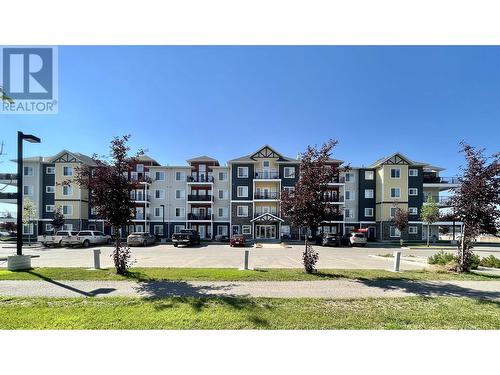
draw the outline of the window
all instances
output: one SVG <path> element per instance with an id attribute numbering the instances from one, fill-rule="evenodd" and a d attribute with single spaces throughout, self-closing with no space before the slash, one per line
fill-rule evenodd
<path id="1" fill-rule="evenodd" d="M 163 225 L 154 225 L 154 234 L 157 235 L 162 236 L 163 234 Z"/>
<path id="2" fill-rule="evenodd" d="M 293 167 L 285 167 L 284 170 L 284 178 L 295 178 L 295 168 Z"/>
<path id="3" fill-rule="evenodd" d="M 175 193 L 175 199 L 185 199 L 185 190 L 176 190 Z"/>
<path id="4" fill-rule="evenodd" d="M 64 224 L 62 228 L 62 230 L 67 231 L 72 231 L 73 229 L 73 224 Z"/>
<path id="5" fill-rule="evenodd" d="M 218 217 L 221 218 L 227 218 L 228 216 L 228 209 L 226 208 L 218 208 Z"/>
<path id="6" fill-rule="evenodd" d="M 237 189 L 237 197 L 248 197 L 248 187 L 246 186 L 238 186 Z"/>
<path id="7" fill-rule="evenodd" d="M 23 195 L 28 196 L 32 196 L 33 194 L 33 186 L 29 185 L 25 185 L 24 187 L 23 185 Z"/>
<path id="8" fill-rule="evenodd" d="M 220 172 L 219 171 L 218 176 L 219 181 L 227 181 L 228 177 L 228 176 L 227 172 Z"/>
<path id="9" fill-rule="evenodd" d="M 391 178 L 395 179 L 399 179 L 400 177 L 401 169 L 399 168 L 391 168 L 390 172 L 391 174 Z"/>
<path id="10" fill-rule="evenodd" d="M 237 206 L 237 216 L 240 217 L 248 217 L 248 206 Z"/>
<path id="11" fill-rule="evenodd" d="M 228 236 L 228 227 L 224 225 L 218 225 L 217 228 L 217 234 L 223 236 Z"/>
<path id="12" fill-rule="evenodd" d="M 390 237 L 401 237 L 401 233 L 399 229 L 398 229 L 394 226 L 390 226 Z"/>
<path id="13" fill-rule="evenodd" d="M 374 198 L 374 190 L 372 189 L 365 189 L 365 197 L 366 199 L 370 199 Z"/>
<path id="14" fill-rule="evenodd" d="M 175 208 L 175 217 L 185 217 L 185 208 L 179 207 L 181 208 L 177 207 L 179 208 Z"/>
<path id="15" fill-rule="evenodd" d="M 251 235 L 252 231 L 252 229 L 251 225 L 242 225 L 242 234 L 247 235 Z"/>
<path id="16" fill-rule="evenodd" d="M 46 193 L 55 193 L 55 186 L 46 186 Z"/>
<path id="17" fill-rule="evenodd" d="M 46 212 L 51 213 L 55 211 L 55 206 L 53 205 L 46 205 Z"/>
<path id="18" fill-rule="evenodd" d="M 50 232 L 54 230 L 54 228 L 52 224 L 46 224 L 45 229 L 47 232 Z"/>
<path id="19" fill-rule="evenodd" d="M 165 172 L 160 171 L 156 171 L 158 172 L 155 172 L 155 180 L 160 181 L 164 181 L 165 179 Z"/>
<path id="20" fill-rule="evenodd" d="M 414 177 L 418 176 L 418 169 L 409 169 L 409 176 Z"/>
<path id="21" fill-rule="evenodd" d="M 348 172 L 346 173 L 345 174 L 345 180 L 346 182 L 350 182 L 354 181 L 354 173 Z"/>
<path id="22" fill-rule="evenodd" d="M 418 189 L 416 188 L 409 188 L 409 195 L 412 196 L 418 196 Z"/>
<path id="23" fill-rule="evenodd" d="M 224 200 L 228 199 L 228 195 L 229 195 L 227 190 L 218 190 L 218 198 L 222 200 Z"/>
<path id="24" fill-rule="evenodd" d="M 182 230 L 186 228 L 185 227 L 184 225 L 174 225 L 174 233 L 178 233 Z"/>
<path id="25" fill-rule="evenodd" d="M 391 198 L 400 198 L 400 188 L 391 188 Z"/>
<path id="26" fill-rule="evenodd" d="M 281 228 L 281 234 L 287 236 L 291 235 L 290 234 L 290 226 L 288 225 L 282 225 Z"/>
<path id="27" fill-rule="evenodd" d="M 411 234 L 417 234 L 418 232 L 418 227 L 416 226 L 409 226 L 409 230 L 408 233 Z"/>
<path id="28" fill-rule="evenodd" d="M 238 167 L 237 170 L 237 177 L 240 178 L 248 178 L 249 176 L 249 168 L 247 167 Z"/>
<path id="29" fill-rule="evenodd" d="M 55 174 L 55 167 L 46 167 L 46 174 Z"/>
<path id="30" fill-rule="evenodd" d="M 345 191 L 345 199 L 348 200 L 354 200 L 354 195 L 352 191 L 347 191 L 349 190 Z"/>
<path id="31" fill-rule="evenodd" d="M 91 208 L 90 212 L 92 216 L 96 216 L 97 214 L 97 209 L 95 207 L 91 207 Z"/>
<path id="32" fill-rule="evenodd" d="M 396 214 L 396 210 L 399 208 L 396 207 L 391 207 L 390 210 L 390 217 L 393 218 L 394 218 Z"/>
<path id="33" fill-rule="evenodd" d="M 73 190 L 72 186 L 66 185 L 64 185 L 63 188 L 63 196 L 72 196 L 73 194 Z"/>
<path id="34" fill-rule="evenodd" d="M 160 207 L 155 207 L 154 210 L 154 216 L 157 217 L 162 217 L 162 208 Z"/>
<path id="35" fill-rule="evenodd" d="M 175 180 L 178 181 L 184 181 L 185 179 L 185 172 L 178 171 L 176 172 L 175 173 Z"/>
<path id="36" fill-rule="evenodd" d="M 71 205 L 65 205 L 61 206 L 63 207 L 63 215 L 67 215 L 69 216 L 73 214 L 73 206 Z"/>
<path id="37" fill-rule="evenodd" d="M 374 171 L 365 171 L 365 180 L 373 180 L 374 178 Z"/>
<path id="38" fill-rule="evenodd" d="M 155 199 L 164 199 L 165 197 L 165 191 L 163 190 L 155 190 Z"/>
<path id="39" fill-rule="evenodd" d="M 288 192 L 288 194 L 293 195 L 294 191 L 295 191 L 295 187 L 283 187 L 283 190 Z"/>
<path id="40" fill-rule="evenodd" d="M 34 172 L 34 171 L 33 167 L 29 166 L 25 166 L 24 169 L 24 176 L 33 176 Z"/>
<path id="41" fill-rule="evenodd" d="M 73 176 L 73 167 L 71 166 L 63 166 L 63 176 Z"/>
<path id="42" fill-rule="evenodd" d="M 235 234 L 239 234 L 239 225 L 233 225 L 232 228 L 232 232 L 233 236 Z"/>
<path id="43" fill-rule="evenodd" d="M 142 164 L 137 164 L 136 171 L 140 173 L 144 172 L 144 165 Z"/>
<path id="44" fill-rule="evenodd" d="M 345 212 L 345 218 L 353 218 L 353 213 L 351 209 L 345 209 L 344 214 Z"/>
<path id="45" fill-rule="evenodd" d="M 24 236 L 25 235 L 33 235 L 34 231 L 34 225 L 32 224 L 23 224 L 22 231 Z"/>
<path id="46" fill-rule="evenodd" d="M 417 207 L 409 207 L 409 211 L 408 211 L 410 215 L 418 215 L 418 211 Z"/>
<path id="47" fill-rule="evenodd" d="M 263 167 L 266 168 L 270 167 L 270 161 L 266 160 L 264 161 L 263 162 Z"/>
<path id="48" fill-rule="evenodd" d="M 365 208 L 365 211 L 364 212 L 366 217 L 373 217 L 373 210 L 374 212 L 373 208 Z"/>

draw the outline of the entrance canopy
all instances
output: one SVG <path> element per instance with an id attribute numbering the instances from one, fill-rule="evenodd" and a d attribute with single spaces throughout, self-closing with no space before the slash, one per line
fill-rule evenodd
<path id="1" fill-rule="evenodd" d="M 272 223 L 280 222 L 282 223 L 285 221 L 284 220 L 272 214 L 268 213 L 265 213 L 251 220 L 251 222 L 255 222 Z"/>

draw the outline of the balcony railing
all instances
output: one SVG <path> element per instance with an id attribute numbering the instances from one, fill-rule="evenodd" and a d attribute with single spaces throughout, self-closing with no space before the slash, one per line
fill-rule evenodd
<path id="1" fill-rule="evenodd" d="M 345 177 L 343 176 L 335 176 L 331 179 L 330 183 L 345 183 Z"/>
<path id="2" fill-rule="evenodd" d="M 214 177 L 212 176 L 188 176 L 187 178 L 187 182 L 190 183 L 213 183 L 214 181 Z"/>
<path id="3" fill-rule="evenodd" d="M 141 221 L 145 220 L 149 221 L 150 220 L 150 216 L 149 214 L 145 215 L 143 214 L 139 214 L 135 216 L 134 220 Z"/>
<path id="4" fill-rule="evenodd" d="M 188 197 L 188 201 L 191 202 L 212 202 L 213 200 L 213 196 L 211 195 L 203 195 L 189 194 Z"/>
<path id="5" fill-rule="evenodd" d="M 439 205 L 441 205 L 446 206 L 451 205 L 451 197 L 449 196 L 431 196 L 432 200 Z M 424 196 L 424 203 L 426 203 L 428 199 L 429 196 Z"/>
<path id="6" fill-rule="evenodd" d="M 459 183 L 458 178 L 454 177 L 443 177 L 428 175 L 424 175 L 423 178 L 423 183 L 429 183 L 448 184 L 457 184 Z"/>
<path id="7" fill-rule="evenodd" d="M 329 214 L 325 217 L 325 221 L 342 221 L 344 220 L 344 216 L 341 214 L 331 213 L 333 214 Z"/>
<path id="8" fill-rule="evenodd" d="M 254 177 L 254 179 L 280 179 L 280 177 L 279 172 L 263 171 L 256 171 Z"/>
<path id="9" fill-rule="evenodd" d="M 323 201 L 326 202 L 341 203 L 345 202 L 344 196 L 334 196 L 336 195 L 331 196 L 327 195 L 324 195 L 323 197 Z"/>
<path id="10" fill-rule="evenodd" d="M 212 221 L 213 219 L 213 214 L 211 215 L 202 215 L 190 213 L 188 213 L 188 220 L 208 221 Z"/>
<path id="11" fill-rule="evenodd" d="M 144 201 L 150 202 L 151 200 L 151 195 L 147 194 L 148 195 L 142 194 L 137 194 L 135 195 L 131 195 L 131 200 L 135 202 L 146 202 Z"/>
<path id="12" fill-rule="evenodd" d="M 279 199 L 280 195 L 278 192 L 270 192 L 266 193 L 260 192 L 260 193 L 258 192 L 254 194 L 254 199 L 259 200 L 257 199 L 268 200 L 275 200 Z"/>
<path id="13" fill-rule="evenodd" d="M 268 212 L 256 211 L 255 210 L 253 218 L 254 217 L 255 218 L 260 216 L 264 214 L 269 214 L 279 217 L 281 216 L 276 212 Z"/>

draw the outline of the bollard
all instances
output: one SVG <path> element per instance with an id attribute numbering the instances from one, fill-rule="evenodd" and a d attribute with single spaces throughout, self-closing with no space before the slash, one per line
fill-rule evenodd
<path id="1" fill-rule="evenodd" d="M 101 250 L 99 249 L 95 249 L 93 250 L 94 258 L 94 269 L 100 269 L 100 258 Z"/>
<path id="2" fill-rule="evenodd" d="M 240 268 L 240 270 L 249 270 L 249 250 L 245 250 L 244 255 L 244 263 L 243 268 Z"/>
<path id="3" fill-rule="evenodd" d="M 395 272 L 399 272 L 400 270 L 400 265 L 402 252 L 400 251 L 395 251 L 394 254 L 394 266 L 393 271 Z"/>

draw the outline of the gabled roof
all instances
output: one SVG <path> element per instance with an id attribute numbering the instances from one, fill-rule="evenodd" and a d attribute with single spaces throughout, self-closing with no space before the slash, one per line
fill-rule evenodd
<path id="1" fill-rule="evenodd" d="M 251 222 L 284 222 L 284 220 L 280 218 L 273 214 L 269 213 L 264 213 L 251 220 Z"/>
<path id="2" fill-rule="evenodd" d="M 145 162 L 145 161 L 153 163 L 155 165 L 161 165 L 156 160 L 145 154 L 140 156 L 137 159 L 140 161 Z"/>
<path id="3" fill-rule="evenodd" d="M 257 159 L 267 158 L 272 159 L 277 159 L 278 162 L 298 162 L 298 160 L 290 157 L 287 157 L 278 152 L 273 148 L 269 145 L 265 144 L 256 151 L 248 155 L 228 161 L 228 163 L 242 162 L 246 162 L 251 163 L 256 162 Z"/>
<path id="4" fill-rule="evenodd" d="M 188 163 L 205 161 L 219 163 L 218 160 L 208 156 L 204 155 L 202 156 L 201 156 L 190 159 L 187 160 Z"/>
<path id="5" fill-rule="evenodd" d="M 48 162 L 54 163 L 55 162 L 62 157 L 67 154 L 69 157 L 64 161 L 69 162 L 76 161 L 88 165 L 95 166 L 96 164 L 92 158 L 86 155 L 76 152 L 72 152 L 67 150 L 63 150 L 57 154 L 49 159 Z"/>
<path id="6" fill-rule="evenodd" d="M 386 157 L 383 157 L 379 159 L 367 167 L 368 168 L 375 168 L 387 162 L 393 161 L 397 159 L 401 159 L 409 165 L 414 166 L 420 166 L 424 167 L 429 165 L 428 163 L 422 162 L 414 161 L 405 155 L 400 152 L 396 152 L 391 155 Z"/>

